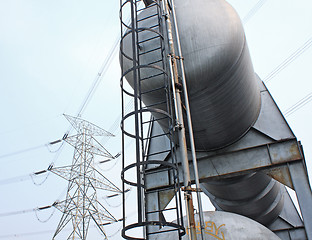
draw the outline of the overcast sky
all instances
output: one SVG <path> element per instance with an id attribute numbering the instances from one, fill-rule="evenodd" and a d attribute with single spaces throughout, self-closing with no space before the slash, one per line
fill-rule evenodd
<path id="1" fill-rule="evenodd" d="M 69 165 L 72 160 L 73 149 L 66 144 L 61 152 L 57 150 L 59 146 L 54 145 L 49 148 L 42 145 L 62 137 L 70 126 L 62 114 L 75 115 L 80 108 L 106 57 L 120 33 L 119 15 L 119 1 L 93 0 L 89 1 L 75 0 L 0 0 L 0 105 L 1 109 L 0 130 L 1 142 L 0 146 L 0 239 L 51 239 L 62 213 L 51 209 L 38 212 L 36 217 L 35 212 L 6 216 L 1 215 L 3 213 L 29 210 L 49 205 L 58 199 L 64 200 L 67 182 L 52 174 L 31 180 L 28 174 L 45 169 L 53 162 L 57 166 Z M 311 26 L 312 22 L 312 2 L 308 0 L 269 0 L 265 1 L 251 0 L 230 0 L 231 3 L 244 21 L 246 36 L 255 70 L 260 77 L 264 79 L 298 49 L 302 47 L 312 36 Z M 120 109 L 119 68 L 118 59 L 116 55 L 113 61 L 81 117 L 113 132 L 118 136 L 106 142 L 106 146 L 113 155 L 120 151 L 120 135 L 117 130 L 116 119 L 120 118 Z M 311 74 L 312 50 L 308 44 L 293 61 L 267 82 L 267 86 L 277 104 L 283 112 L 312 92 Z M 309 102 L 286 118 L 298 139 L 302 141 L 310 174 L 312 176 L 312 110 L 312 103 Z M 115 184 L 120 184 L 120 160 L 99 166 L 103 169 L 111 169 L 105 173 Z M 119 198 L 105 203 L 116 218 L 121 218 L 121 210 L 117 206 L 121 203 Z M 120 230 L 120 223 L 106 228 L 109 236 Z M 257 3 L 262 3 L 256 12 L 246 15 Z M 18 154 L 10 154 L 30 148 L 36 149 Z M 110 239 L 120 239 L 119 232 Z M 91 228 L 94 235 L 99 234 L 95 228 Z"/>

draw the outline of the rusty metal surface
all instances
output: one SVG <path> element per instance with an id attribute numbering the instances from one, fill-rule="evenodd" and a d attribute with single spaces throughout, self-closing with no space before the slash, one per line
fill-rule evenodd
<path id="1" fill-rule="evenodd" d="M 200 180 L 203 181 L 211 178 L 220 179 L 225 176 L 232 177 L 257 171 L 266 170 L 272 167 L 277 167 L 282 166 L 290 162 L 302 160 L 298 143 L 296 139 L 291 139 L 273 143 L 226 153 L 218 155 L 199 158 L 198 159 L 199 172 Z M 150 179 L 146 185 L 147 188 L 154 188 L 163 187 L 170 183 L 168 176 L 163 176 L 162 173 L 155 173 L 149 172 L 148 177 Z M 194 180 L 194 176 L 191 169 L 191 179 Z M 253 158 L 253 161 L 249 160 Z"/>

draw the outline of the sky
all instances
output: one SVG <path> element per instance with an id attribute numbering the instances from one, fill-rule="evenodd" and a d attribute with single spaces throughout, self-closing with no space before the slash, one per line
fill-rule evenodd
<path id="1" fill-rule="evenodd" d="M 51 205 L 54 201 L 64 199 L 68 182 L 52 174 L 31 178 L 30 174 L 46 169 L 53 162 L 55 166 L 69 165 L 72 160 L 73 148 L 66 144 L 59 150 L 60 145 L 45 146 L 50 142 L 61 138 L 69 128 L 69 124 L 62 114 L 76 115 L 81 107 L 88 92 L 94 82 L 98 78 L 101 67 L 120 33 L 119 12 L 119 1 L 45 0 L 0 0 L 0 107 L 1 111 L 0 130 L 0 239 L 51 239 L 61 216 L 60 212 L 52 208 L 42 211 L 31 211 L 39 207 Z M 312 22 L 312 2 L 308 0 L 229 0 L 243 20 L 247 40 L 255 71 L 266 83 L 269 90 L 280 109 L 284 112 L 312 92 L 312 74 L 310 68 L 312 60 L 312 49 L 308 43 L 304 45 L 312 36 L 311 26 Z M 114 156 L 121 150 L 118 123 L 121 111 L 119 82 L 120 72 L 117 54 L 115 55 L 107 71 L 103 74 L 94 94 L 82 114 L 83 118 L 115 134 L 115 138 L 99 139 Z M 285 117 L 298 139 L 302 142 L 311 179 L 312 171 L 312 140 L 310 136 L 312 132 L 312 101 Z M 120 176 L 121 164 L 119 158 L 112 162 L 97 165 L 110 180 L 121 186 Z M 121 218 L 120 199 L 107 199 L 99 192 L 99 198 L 116 218 Z M 111 239 L 120 239 L 119 231 L 122 226 L 118 223 L 104 228 Z M 292 61 L 284 62 L 298 49 L 302 49 Z M 98 236 L 98 230 L 91 225 L 90 236 Z M 282 69 L 270 78 L 270 74 L 277 69 Z M 257 5 L 257 11 L 249 12 Z M 283 62 L 285 67 L 278 68 Z"/>

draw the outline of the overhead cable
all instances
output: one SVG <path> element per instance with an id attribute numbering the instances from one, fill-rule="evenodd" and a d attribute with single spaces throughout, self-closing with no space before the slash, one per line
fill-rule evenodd
<path id="1" fill-rule="evenodd" d="M 78 117 L 80 117 L 90 101 L 93 95 L 103 76 L 105 74 L 109 67 L 111 63 L 113 58 L 117 52 L 117 46 L 119 45 L 120 37 L 117 37 L 109 53 L 103 63 L 92 84 L 85 98 L 76 115 Z"/>
<path id="2" fill-rule="evenodd" d="M 40 145 L 24 149 L 9 153 L 2 155 L 0 155 L 0 159 L 3 158 L 11 157 L 12 156 L 17 155 L 31 151 L 36 150 L 41 148 L 46 147 L 46 144 L 41 144 L 43 145 Z"/>
<path id="3" fill-rule="evenodd" d="M 24 149 L 2 155 L 0 155 L 0 159 L 3 158 L 5 158 L 20 154 L 35 150 L 45 147 L 48 147 L 48 145 L 52 145 L 60 142 L 66 138 L 63 138 L 69 134 L 67 133 L 65 133 L 62 139 L 57 140 L 52 142 L 50 142 L 40 145 Z M 57 152 L 59 149 L 56 151 L 53 152 Z M 51 153 L 52 151 L 51 152 L 49 148 L 48 148 Z"/>
<path id="4" fill-rule="evenodd" d="M 113 58 L 117 52 L 117 47 L 119 43 L 120 39 L 119 35 L 118 37 L 115 41 L 113 46 L 110 51 L 103 63 L 94 80 L 87 94 L 78 111 L 77 112 L 76 117 L 81 117 L 81 116 L 83 112 L 86 108 L 99 84 L 102 78 L 108 69 L 111 63 Z M 62 143 L 58 150 L 58 155 L 56 155 L 54 159 L 50 165 L 54 165 L 59 156 L 62 151 L 64 146 L 64 142 L 62 142 Z M 72 128 L 71 124 L 67 131 L 67 135 L 71 132 Z"/>
<path id="5" fill-rule="evenodd" d="M 256 13 L 264 4 L 267 0 L 259 0 L 254 6 L 245 16 L 242 20 L 242 21 L 244 24 L 248 22 Z"/>
<path id="6" fill-rule="evenodd" d="M 115 120 L 111 126 L 108 131 L 115 135 L 116 136 L 121 132 L 119 131 L 117 135 L 116 133 L 119 128 L 120 130 L 120 125 L 122 117 L 120 113 L 117 118 Z M 133 101 L 129 100 L 125 107 L 125 113 L 128 113 L 133 109 L 134 103 Z M 110 136 L 103 138 L 101 141 L 103 145 L 107 143 L 110 139 L 111 137 Z"/>
<path id="7" fill-rule="evenodd" d="M 30 232 L 18 233 L 10 234 L 0 235 L 0 239 L 7 239 L 20 237 L 24 236 L 28 236 L 41 235 L 46 234 L 55 233 L 55 229 L 51 229 L 49 230 L 40 231 Z M 93 225 L 89 227 L 92 228 L 98 228 L 98 226 L 94 225 Z M 64 231 L 69 231 L 72 229 L 66 229 L 65 227 Z M 111 223 L 109 224 L 117 223 L 120 221 Z M 111 235 L 112 236 L 116 235 L 115 234 Z M 120 231 L 119 229 L 118 232 Z"/>
<path id="8" fill-rule="evenodd" d="M 312 92 L 310 93 L 296 103 L 289 108 L 283 113 L 285 116 L 289 116 L 290 115 L 304 106 L 312 100 Z"/>
<path id="9" fill-rule="evenodd" d="M 273 78 L 280 72 L 284 69 L 291 63 L 296 59 L 303 53 L 311 47 L 312 43 L 312 37 L 311 37 L 301 46 L 286 59 L 271 72 L 262 80 L 266 83 L 268 82 Z"/>
<path id="10" fill-rule="evenodd" d="M 34 208 L 32 209 L 28 209 L 16 211 L 1 213 L 0 212 L 0 217 L 5 217 L 9 216 L 16 215 L 24 214 L 36 211 L 38 210 L 38 208 Z"/>
<path id="11" fill-rule="evenodd" d="M 28 174 L 26 175 L 24 175 L 11 178 L 1 180 L 0 183 L 0 185 L 4 185 L 13 183 L 27 180 L 30 180 L 30 175 Z"/>
<path id="12" fill-rule="evenodd" d="M 81 116 L 82 112 L 84 111 L 96 89 L 102 77 L 108 69 L 112 61 L 112 60 L 116 53 L 118 48 L 117 47 L 120 40 L 119 36 L 115 41 L 113 46 L 110 51 L 110 52 L 103 63 L 101 68 L 97 75 L 82 104 L 77 113 L 77 117 Z M 0 159 L 16 155 L 35 150 L 40 148 L 47 147 L 48 147 L 48 145 L 54 144 L 57 142 L 50 142 L 50 143 L 28 148 L 10 153 L 2 155 L 0 155 Z M 58 151 L 62 150 L 63 146 L 63 144 L 56 150 Z M 66 133 L 67 133 L 68 135 L 71 130 L 71 126 Z M 52 151 L 48 148 L 51 153 Z"/>

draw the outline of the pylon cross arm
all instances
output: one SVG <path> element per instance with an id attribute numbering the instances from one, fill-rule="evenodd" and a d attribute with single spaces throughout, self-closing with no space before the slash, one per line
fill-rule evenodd
<path id="1" fill-rule="evenodd" d="M 96 144 L 92 144 L 90 140 L 90 142 L 84 142 L 84 139 L 81 137 L 79 137 L 83 134 L 79 134 L 71 136 L 70 136 L 65 139 L 66 142 L 75 148 L 78 152 L 82 153 L 83 149 L 78 146 L 81 145 L 83 142 L 84 146 L 84 147 L 86 150 L 87 148 L 89 153 L 105 157 L 110 158 L 114 158 L 96 139 L 91 136 L 88 137 L 92 138 L 92 140 L 96 142 Z"/>
<path id="2" fill-rule="evenodd" d="M 92 123 L 77 117 L 75 117 L 64 114 L 65 117 L 70 123 L 78 132 L 85 131 L 86 134 L 96 136 L 114 136 L 113 134 L 107 131 Z"/>

